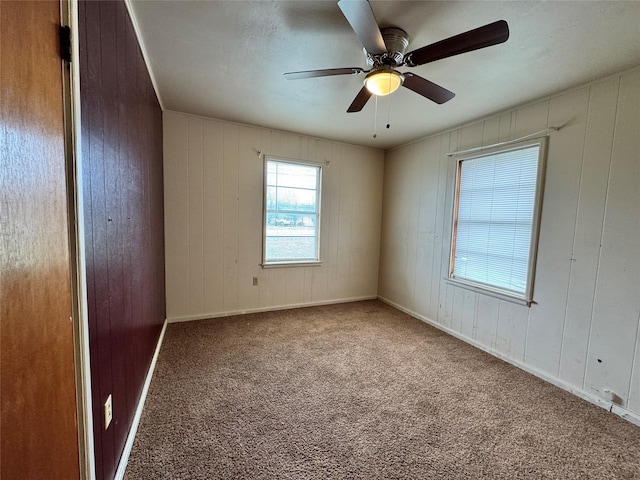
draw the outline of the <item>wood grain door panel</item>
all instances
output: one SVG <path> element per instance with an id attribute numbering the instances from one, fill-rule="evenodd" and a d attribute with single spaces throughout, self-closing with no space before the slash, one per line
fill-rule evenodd
<path id="1" fill-rule="evenodd" d="M 0 252 L 1 451 L 0 476 L 8 479 L 79 478 L 79 462 L 77 429 L 73 338 L 64 139 L 62 77 L 58 43 L 58 26 L 60 22 L 60 1 L 0 1 L 0 155 L 1 159 L 0 192 L 1 247 Z"/>

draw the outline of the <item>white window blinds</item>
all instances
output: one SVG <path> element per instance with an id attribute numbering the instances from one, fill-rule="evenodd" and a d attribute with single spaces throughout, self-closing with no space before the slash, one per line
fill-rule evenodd
<path id="1" fill-rule="evenodd" d="M 530 280 L 532 247 L 534 241 L 537 181 L 539 167 L 540 143 L 532 145 L 459 161 L 454 238 L 452 249 L 452 262 L 451 278 L 461 279 L 514 293 L 519 297 L 528 297 Z"/>

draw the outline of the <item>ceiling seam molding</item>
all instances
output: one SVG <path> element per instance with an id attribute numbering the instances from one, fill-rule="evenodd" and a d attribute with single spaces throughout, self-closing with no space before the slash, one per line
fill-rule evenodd
<path id="1" fill-rule="evenodd" d="M 141 33 L 137 20 L 135 16 L 131 2 L 133 0 L 124 0 L 124 2 L 128 11 L 138 43 L 142 53 L 143 58 L 155 92 L 158 101 L 161 109 L 164 113 L 165 109 L 151 64 L 147 50 L 144 42 Z"/>
<path id="2" fill-rule="evenodd" d="M 215 117 L 179 111 L 177 110 L 167 109 L 162 112 L 172 113 L 212 121 L 222 122 L 243 127 L 264 129 L 266 130 L 305 137 L 314 140 L 328 142 L 351 147 L 356 147 L 379 152 L 385 152 L 386 150 L 382 148 L 378 148 L 367 145 L 352 143 L 342 140 L 338 140 L 330 138 L 307 134 L 296 131 L 279 128 L 269 127 L 257 124 L 248 123 L 225 119 L 220 117 Z"/>

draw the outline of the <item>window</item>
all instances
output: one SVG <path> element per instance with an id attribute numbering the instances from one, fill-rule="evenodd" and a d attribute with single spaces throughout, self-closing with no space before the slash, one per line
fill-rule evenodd
<path id="1" fill-rule="evenodd" d="M 319 250 L 321 166 L 315 164 L 265 157 L 264 218 L 263 266 L 320 263 Z"/>
<path id="2" fill-rule="evenodd" d="M 528 304 L 532 302 L 533 282 L 537 244 L 537 228 L 539 221 L 545 146 L 545 139 L 539 139 L 505 149 L 459 158 L 457 166 L 457 177 L 449 279 L 463 285 L 509 299 L 519 300 Z"/>

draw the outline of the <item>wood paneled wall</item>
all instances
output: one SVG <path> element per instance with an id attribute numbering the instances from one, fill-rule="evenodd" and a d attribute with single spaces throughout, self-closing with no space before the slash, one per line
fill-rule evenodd
<path id="1" fill-rule="evenodd" d="M 547 379 L 606 405 L 613 392 L 619 399 L 615 406 L 640 418 L 640 138 L 640 68 L 565 93 L 386 153 L 385 180 L 379 295 L 385 299 Z M 450 248 L 455 161 L 446 156 L 448 152 L 517 138 L 554 126 L 563 127 L 550 135 L 534 295 L 535 304 L 529 308 L 450 285 L 443 281 L 447 273 Z"/>
<path id="2" fill-rule="evenodd" d="M 162 167 L 162 114 L 124 1 L 88 1 L 79 3 L 81 122 L 82 159 L 89 325 L 96 467 L 97 479 L 113 479 L 128 434 L 165 317 Z M 113 422 L 105 431 L 103 405 L 110 394 L 113 401 Z"/>
<path id="3" fill-rule="evenodd" d="M 76 409 L 73 335 L 65 162 L 61 60 L 58 51 L 58 26 L 60 22 L 60 1 L 22 2 L 1 1 L 0 6 L 0 308 L 1 425 L 0 478 L 9 479 L 79 478 L 79 460 Z"/>
<path id="4" fill-rule="evenodd" d="M 377 293 L 383 170 L 383 152 L 284 132 L 169 112 L 164 113 L 165 149 L 165 205 L 167 292 L 167 313 L 169 320 L 183 320 L 231 313 L 334 301 L 375 297 Z M 323 170 L 321 236 L 321 266 L 261 269 L 262 227 L 263 164 L 257 152 L 296 159 L 330 162 Z M 252 286 L 252 277 L 258 277 L 258 286 Z"/>

